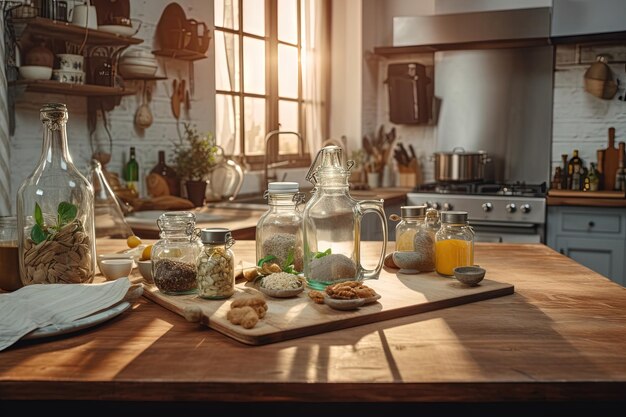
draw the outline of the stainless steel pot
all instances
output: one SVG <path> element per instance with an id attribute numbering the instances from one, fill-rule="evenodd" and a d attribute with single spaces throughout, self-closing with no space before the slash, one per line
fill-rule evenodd
<path id="1" fill-rule="evenodd" d="M 435 165 L 435 180 L 438 182 L 465 182 L 480 181 L 484 179 L 485 166 L 490 160 L 486 152 L 481 151 L 475 152 L 466 152 L 462 147 L 455 147 L 452 152 L 437 152 L 432 155 Z"/>

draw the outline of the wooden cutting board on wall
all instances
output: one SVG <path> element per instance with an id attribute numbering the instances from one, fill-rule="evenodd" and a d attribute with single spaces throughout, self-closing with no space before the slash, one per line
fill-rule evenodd
<path id="1" fill-rule="evenodd" d="M 615 147 L 615 128 L 611 126 L 608 130 L 608 147 L 604 150 L 603 177 L 603 189 L 610 191 L 614 189 L 615 181 L 615 175 L 618 167 L 619 157 L 619 153 L 618 148 Z"/>

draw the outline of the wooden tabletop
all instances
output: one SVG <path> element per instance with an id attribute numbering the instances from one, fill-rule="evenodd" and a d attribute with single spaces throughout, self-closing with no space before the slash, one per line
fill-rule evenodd
<path id="1" fill-rule="evenodd" d="M 247 346 L 199 324 L 191 323 L 142 297 L 132 309 L 98 327 L 49 340 L 21 342 L 0 353 L 0 404 L 13 400 L 66 400 L 73 404 L 78 400 L 124 401 L 262 402 L 318 402 L 442 404 L 520 403 L 586 401 L 623 401 L 626 397 L 626 289 L 541 244 L 476 244 L 476 260 L 489 274 L 503 277 L 515 287 L 515 294 L 473 303 L 262 346 Z M 234 249 L 237 258 L 254 261 L 254 241 L 239 241 Z M 99 250 L 114 251 L 124 247 L 124 241 L 99 241 Z M 363 242 L 363 251 L 373 257 L 378 251 L 377 242 Z"/>

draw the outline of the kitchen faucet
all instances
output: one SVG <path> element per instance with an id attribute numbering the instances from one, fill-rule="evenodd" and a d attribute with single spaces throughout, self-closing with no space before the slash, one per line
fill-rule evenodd
<path id="1" fill-rule="evenodd" d="M 302 158 L 304 151 L 303 152 L 304 145 L 303 138 L 298 132 L 292 131 L 287 131 L 273 130 L 266 134 L 265 141 L 264 182 L 263 186 L 267 188 L 267 185 L 270 180 L 274 181 L 278 180 L 276 174 L 270 176 L 267 170 L 282 166 L 289 165 L 292 161 L 279 161 L 270 163 L 269 156 L 270 153 L 268 147 L 270 139 L 274 136 L 280 137 L 280 135 L 289 134 L 295 135 L 298 139 L 298 155 Z"/>

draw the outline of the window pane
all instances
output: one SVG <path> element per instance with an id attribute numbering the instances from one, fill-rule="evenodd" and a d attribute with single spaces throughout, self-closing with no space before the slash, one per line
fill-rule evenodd
<path id="1" fill-rule="evenodd" d="M 214 22 L 216 26 L 234 29 L 238 29 L 239 16 L 239 12 L 238 8 L 239 4 L 238 0 L 214 0 Z"/>
<path id="2" fill-rule="evenodd" d="M 217 30 L 215 32 L 215 51 L 216 69 L 215 73 L 216 79 L 216 90 L 239 91 L 240 66 L 239 59 L 239 36 Z"/>
<path id="3" fill-rule="evenodd" d="M 218 145 L 223 147 L 224 151 L 227 155 L 240 154 L 240 114 L 239 97 L 221 94 L 216 94 L 216 141 Z"/>
<path id="4" fill-rule="evenodd" d="M 266 99 L 246 97 L 244 99 L 244 103 L 245 155 L 263 155 L 265 150 L 264 137 L 266 130 L 266 120 L 265 111 Z"/>
<path id="5" fill-rule="evenodd" d="M 278 61 L 279 77 L 278 81 L 279 87 L 279 96 L 293 98 L 298 98 L 298 51 L 297 47 L 280 44 L 278 46 Z"/>
<path id="6" fill-rule="evenodd" d="M 298 103 L 284 100 L 279 100 L 279 122 L 281 131 L 290 131 L 299 132 L 298 107 Z M 295 154 L 299 153 L 298 146 L 298 138 L 294 135 L 281 135 L 279 142 L 279 154 Z"/>
<path id="7" fill-rule="evenodd" d="M 278 39 L 281 41 L 297 44 L 297 0 L 278 0 Z"/>
<path id="8" fill-rule="evenodd" d="M 265 36 L 265 0 L 243 0 L 243 31 L 249 33 L 261 36 Z"/>
<path id="9" fill-rule="evenodd" d="M 244 91 L 248 93 L 265 94 L 265 42 L 254 38 L 244 37 Z"/>

